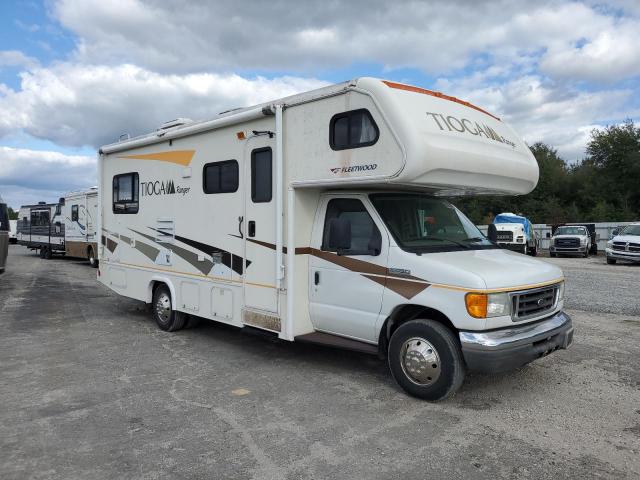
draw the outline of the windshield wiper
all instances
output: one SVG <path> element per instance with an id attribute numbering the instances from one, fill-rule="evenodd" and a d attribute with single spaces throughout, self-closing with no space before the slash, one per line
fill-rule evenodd
<path id="1" fill-rule="evenodd" d="M 485 239 L 481 237 L 470 237 L 472 238 L 467 238 L 462 241 L 467 242 L 475 242 L 482 241 Z"/>
<path id="2" fill-rule="evenodd" d="M 425 238 L 427 240 L 431 240 L 443 242 L 449 242 L 453 244 L 457 245 L 465 249 L 470 249 L 470 246 L 460 242 L 450 239 L 447 238 L 433 237 L 430 236 Z"/>

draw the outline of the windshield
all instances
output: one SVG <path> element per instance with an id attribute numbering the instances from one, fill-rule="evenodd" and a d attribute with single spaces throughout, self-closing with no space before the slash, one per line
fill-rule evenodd
<path id="1" fill-rule="evenodd" d="M 445 251 L 469 249 L 476 249 L 499 248 L 489 241 L 471 221 L 448 201 L 420 194 L 382 193 L 370 195 L 370 199 L 399 246 L 405 250 L 413 252 Z"/>
<path id="2" fill-rule="evenodd" d="M 556 235 L 587 235 L 586 230 L 584 227 L 567 226 L 562 226 L 564 227 L 559 227 L 556 231 Z"/>
<path id="3" fill-rule="evenodd" d="M 619 232 L 618 235 L 625 235 L 640 236 L 640 225 L 628 225 Z"/>

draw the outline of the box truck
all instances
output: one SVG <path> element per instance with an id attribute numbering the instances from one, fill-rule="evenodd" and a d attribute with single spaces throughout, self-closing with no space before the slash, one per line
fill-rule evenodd
<path id="1" fill-rule="evenodd" d="M 564 277 L 558 267 L 503 249 L 485 237 L 468 218 L 444 197 L 485 194 L 526 194 L 536 186 L 539 172 L 534 156 L 510 126 L 483 109 L 453 97 L 417 87 L 371 78 L 362 78 L 252 107 L 232 110 L 200 123 L 182 119 L 166 124 L 149 134 L 104 146 L 99 151 L 99 281 L 121 295 L 149 303 L 159 329 L 178 331 L 192 315 L 239 327 L 261 329 L 287 341 L 314 342 L 386 356 L 393 377 L 408 393 L 431 401 L 448 397 L 460 386 L 467 370 L 499 372 L 520 366 L 571 344 L 573 332 L 571 319 L 563 311 Z"/>
<path id="2" fill-rule="evenodd" d="M 521 253 L 536 256 L 539 248 L 539 239 L 530 221 L 525 217 L 511 213 L 501 213 L 495 217 L 493 222 L 497 231 L 497 241 L 500 246 Z"/>

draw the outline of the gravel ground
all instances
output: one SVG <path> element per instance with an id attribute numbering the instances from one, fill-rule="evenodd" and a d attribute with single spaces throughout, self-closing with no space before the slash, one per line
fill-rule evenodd
<path id="1" fill-rule="evenodd" d="M 41 260 L 22 247 L 11 247 L 8 272 L 0 277 L 0 449 L 0 479 L 84 479 L 229 478 L 238 479 L 359 478 L 471 478 L 479 479 L 612 478 L 640 478 L 640 321 L 638 305 L 640 266 L 607 266 L 602 257 L 587 259 L 542 259 L 563 267 L 567 281 L 567 310 L 576 325 L 575 343 L 566 351 L 557 352 L 515 372 L 499 376 L 469 375 L 459 393 L 447 402 L 431 404 L 408 397 L 394 384 L 383 361 L 366 355 L 280 342 L 211 323 L 173 334 L 158 331 L 142 305 L 117 296 L 94 281 L 95 271 L 82 262 L 68 259 Z"/>

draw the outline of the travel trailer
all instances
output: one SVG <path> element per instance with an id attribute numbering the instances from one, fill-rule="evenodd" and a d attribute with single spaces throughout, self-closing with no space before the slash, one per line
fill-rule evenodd
<path id="1" fill-rule="evenodd" d="M 40 202 L 35 205 L 28 205 L 20 207 L 17 225 L 17 238 L 18 244 L 25 246 L 33 250 L 39 251 L 40 257 L 50 259 L 54 253 L 64 253 L 64 222 L 61 215 L 61 204 L 48 204 L 45 202 Z"/>
<path id="2" fill-rule="evenodd" d="M 66 194 L 60 201 L 62 216 L 64 220 L 64 240 L 65 252 L 67 256 L 87 259 L 91 266 L 97 267 L 97 244 L 96 227 L 98 203 L 98 195 L 97 186 L 92 188 Z"/>
<path id="3" fill-rule="evenodd" d="M 4 273 L 6 266 L 7 259 L 8 253 L 10 224 L 9 223 L 8 209 L 6 204 L 0 195 L 0 274 Z"/>
<path id="4" fill-rule="evenodd" d="M 500 246 L 521 253 L 536 256 L 539 248 L 539 239 L 530 221 L 525 217 L 511 213 L 503 213 L 496 216 L 493 222 L 497 231 L 497 241 Z"/>
<path id="5" fill-rule="evenodd" d="M 534 156 L 513 129 L 492 114 L 461 100 L 421 88 L 371 78 L 362 78 L 249 108 L 231 110 L 205 122 L 173 121 L 148 134 L 102 147 L 99 152 L 99 280 L 119 294 L 151 304 L 154 318 L 161 330 L 178 331 L 192 315 L 244 328 L 258 328 L 288 341 L 321 343 L 386 356 L 393 378 L 410 394 L 429 400 L 445 399 L 459 388 L 467 370 L 497 372 L 518 367 L 571 344 L 573 332 L 571 319 L 563 311 L 564 279 L 559 267 L 497 247 L 443 196 L 528 193 L 536 186 L 539 172 Z"/>

